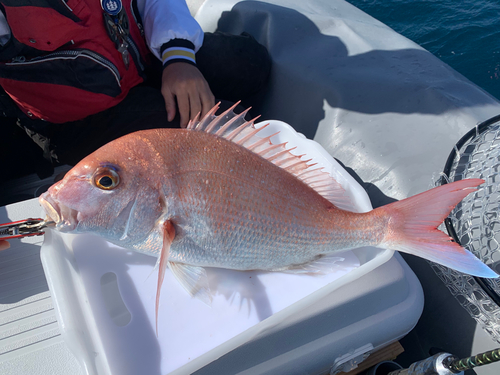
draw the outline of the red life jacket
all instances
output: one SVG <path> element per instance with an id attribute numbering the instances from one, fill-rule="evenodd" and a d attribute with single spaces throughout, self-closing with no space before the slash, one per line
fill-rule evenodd
<path id="1" fill-rule="evenodd" d="M 127 68 L 120 53 L 108 34 L 104 22 L 103 12 L 99 0 L 0 0 L 12 33 L 11 39 L 0 51 L 0 84 L 3 88 L 29 117 L 59 123 L 78 120 L 112 107 L 124 99 L 130 89 L 143 81 L 144 66 L 150 57 L 150 53 L 144 39 L 137 9 L 131 5 L 136 0 L 123 0 L 123 7 L 127 13 L 129 26 L 129 44 L 130 62 Z"/>

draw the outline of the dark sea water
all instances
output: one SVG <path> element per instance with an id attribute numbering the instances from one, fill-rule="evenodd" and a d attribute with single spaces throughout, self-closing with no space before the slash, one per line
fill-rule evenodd
<path id="1" fill-rule="evenodd" d="M 346 0 L 352 4 L 390 27 L 429 51 L 473 82 L 500 100 L 500 0 Z"/>

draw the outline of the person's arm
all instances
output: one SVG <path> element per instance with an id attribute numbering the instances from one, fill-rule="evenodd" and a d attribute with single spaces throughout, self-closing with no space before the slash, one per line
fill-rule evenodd
<path id="1" fill-rule="evenodd" d="M 182 127 L 186 126 L 189 119 L 194 117 L 198 113 L 205 114 L 215 105 L 215 99 L 205 79 L 196 66 L 195 54 L 201 46 L 203 41 L 203 31 L 194 18 L 190 15 L 188 7 L 184 0 L 138 0 L 138 6 L 143 22 L 147 44 L 155 56 L 163 62 L 164 68 L 162 76 L 162 93 L 164 97 L 169 121 L 172 121 L 176 114 L 176 99 Z"/>
<path id="2" fill-rule="evenodd" d="M 5 250 L 9 248 L 10 248 L 10 243 L 8 241 L 4 240 L 0 240 L 0 251 Z"/>

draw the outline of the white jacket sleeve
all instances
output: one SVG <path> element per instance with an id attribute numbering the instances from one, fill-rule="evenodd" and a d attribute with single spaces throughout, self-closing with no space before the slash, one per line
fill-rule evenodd
<path id="1" fill-rule="evenodd" d="M 175 39 L 187 40 L 193 44 L 194 52 L 197 52 L 203 42 L 203 32 L 200 26 L 197 22 L 191 15 L 185 0 L 137 0 L 138 9 L 141 16 L 145 33 L 146 41 L 151 51 L 161 60 L 165 63 L 165 58 L 162 58 L 160 51 L 165 44 Z M 183 58 L 184 53 L 182 53 L 177 58 Z"/>

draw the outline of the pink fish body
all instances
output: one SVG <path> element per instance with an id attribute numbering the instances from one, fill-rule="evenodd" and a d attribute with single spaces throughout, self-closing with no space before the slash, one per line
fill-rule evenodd
<path id="1" fill-rule="evenodd" d="M 356 213 L 340 209 L 336 203 L 343 201 L 343 190 L 328 174 L 315 169 L 299 157 L 293 155 L 282 145 L 271 145 L 268 138 L 260 138 L 252 123 L 227 113 L 218 117 L 211 114 L 200 122 L 191 123 L 190 129 L 159 129 L 136 132 L 109 143 L 84 159 L 39 199 L 59 230 L 79 232 L 91 232 L 121 246 L 159 257 L 160 276 L 159 288 L 167 265 L 189 293 L 206 300 L 210 297 L 203 267 L 219 267 L 237 270 L 304 271 L 325 255 L 363 246 L 375 246 L 408 252 L 464 272 L 483 277 L 497 277 L 496 273 L 436 228 L 456 204 L 483 182 L 477 179 L 458 181 L 365 213 Z"/>

